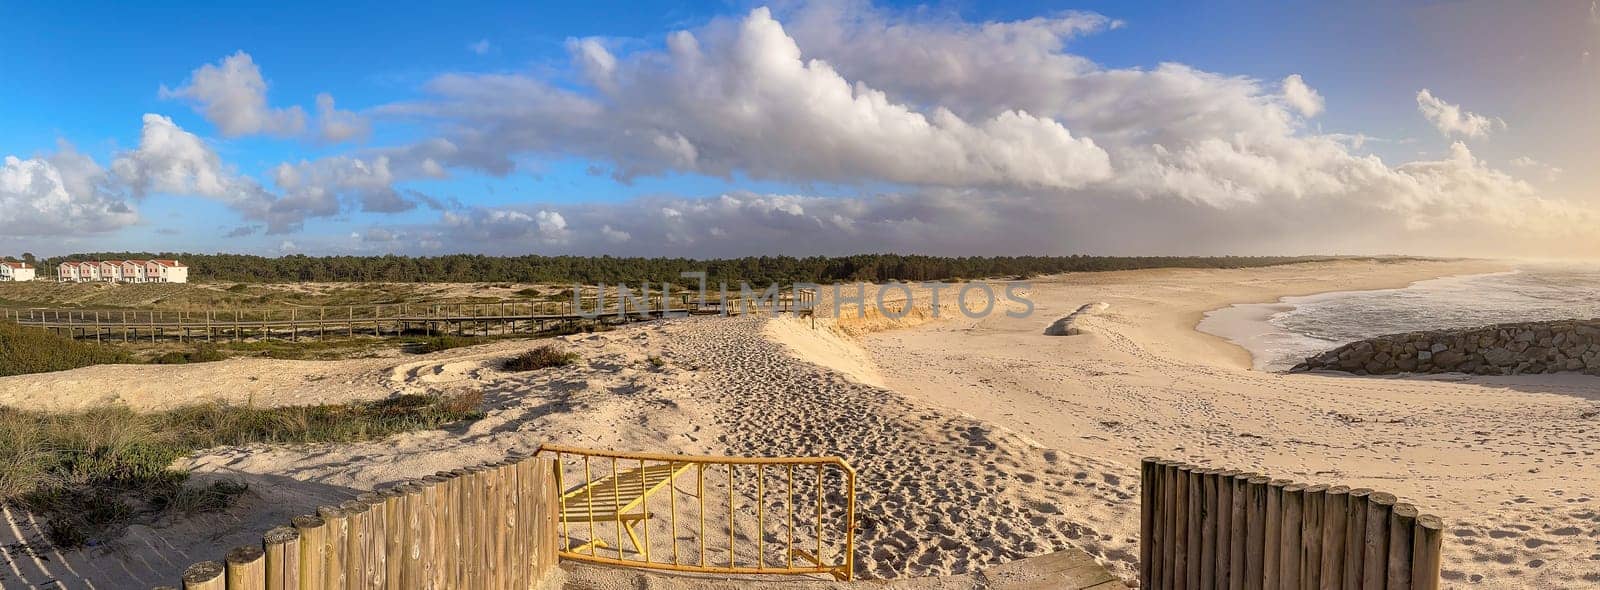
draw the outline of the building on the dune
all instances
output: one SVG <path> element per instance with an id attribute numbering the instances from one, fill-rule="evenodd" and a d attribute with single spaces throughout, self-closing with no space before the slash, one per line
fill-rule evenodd
<path id="1" fill-rule="evenodd" d="M 27 281 L 31 281 L 35 279 L 36 270 L 32 265 L 22 262 L 6 262 L 0 261 L 0 282 Z"/>
<path id="2" fill-rule="evenodd" d="M 58 282 L 93 282 L 97 281 L 139 283 L 187 283 L 188 267 L 177 260 L 120 260 L 116 261 L 69 261 L 58 264 Z"/>

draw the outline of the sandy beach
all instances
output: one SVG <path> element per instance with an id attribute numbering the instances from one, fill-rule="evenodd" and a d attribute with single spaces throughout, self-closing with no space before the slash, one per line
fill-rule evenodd
<path id="1" fill-rule="evenodd" d="M 485 392 L 488 416 L 473 424 L 357 445 L 216 448 L 181 461 L 201 477 L 237 477 L 251 485 L 243 502 L 226 512 L 131 528 L 123 538 L 102 546 L 62 554 L 41 544 L 37 524 L 12 511 L 0 539 L 9 549 L 0 584 L 136 588 L 171 582 L 185 565 L 258 540 L 261 531 L 324 504 L 397 481 L 534 449 L 542 442 L 625 450 L 748 455 L 840 455 L 861 473 L 858 572 L 866 579 L 954 574 L 1069 547 L 1088 552 L 1124 579 L 1136 572 L 1139 457 L 1154 455 L 1305 480 L 1384 489 L 1446 519 L 1446 583 L 1481 588 L 1566 587 L 1600 584 L 1600 521 L 1594 453 L 1600 449 L 1600 379 L 1576 377 L 1385 379 L 1253 372 L 1249 354 L 1222 339 L 1193 330 L 1203 313 L 1226 305 L 1329 291 L 1399 287 L 1424 278 L 1501 270 L 1505 265 L 1481 262 L 1333 262 L 1238 270 L 1157 270 L 1076 274 L 1034 280 L 1032 316 L 933 319 L 925 308 L 897 321 L 877 318 L 807 321 L 753 317 L 676 319 L 557 339 L 583 358 L 577 365 L 529 373 L 504 373 L 499 362 L 542 341 L 510 341 L 419 356 L 345 361 L 236 361 L 159 370 L 197 371 L 182 392 L 115 388 L 129 367 L 103 367 L 0 379 L 0 403 L 60 410 L 113 401 L 148 410 L 201 398 L 260 404 L 327 402 L 471 388 Z M 1072 319 L 1072 335 L 1046 335 L 1056 321 L 1092 303 L 1106 303 Z"/>

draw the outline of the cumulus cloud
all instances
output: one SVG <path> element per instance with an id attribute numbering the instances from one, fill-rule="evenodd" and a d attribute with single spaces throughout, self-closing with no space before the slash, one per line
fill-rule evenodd
<path id="1" fill-rule="evenodd" d="M 1446 102 L 1433 95 L 1428 89 L 1424 88 L 1417 93 L 1416 98 L 1419 112 L 1444 135 L 1474 138 L 1484 137 L 1497 129 L 1503 129 L 1505 125 L 1504 121 L 1464 110 L 1459 105 Z"/>
<path id="2" fill-rule="evenodd" d="M 7 235 L 36 236 L 109 232 L 136 223 L 139 217 L 112 184 L 106 173 L 91 159 L 78 153 L 68 145 L 52 155 L 25 159 L 7 155 L 0 166 L 0 227 L 4 227 Z"/>
<path id="3" fill-rule="evenodd" d="M 1298 74 L 1294 74 L 1285 78 L 1282 82 L 1283 97 L 1286 103 L 1304 116 L 1313 117 L 1322 112 L 1324 105 L 1324 101 L 1321 95 L 1304 82 L 1303 78 Z"/>
<path id="4" fill-rule="evenodd" d="M 282 163 L 273 170 L 274 183 L 285 192 L 285 199 L 297 199 L 306 202 L 327 202 L 333 210 L 337 210 L 339 197 L 349 197 L 358 202 L 361 210 L 367 212 L 391 213 L 415 209 L 416 203 L 403 197 L 393 186 L 397 179 L 390 168 L 388 156 L 380 155 L 369 160 L 347 156 L 338 156 L 312 161 L 302 161 L 296 164 Z"/>
<path id="5" fill-rule="evenodd" d="M 369 119 L 357 113 L 336 109 L 333 97 L 326 93 L 319 93 L 316 98 L 318 118 L 317 126 L 320 139 L 328 143 L 336 143 L 356 139 L 365 139 L 371 132 L 371 124 Z"/>
<path id="6" fill-rule="evenodd" d="M 490 41 L 487 39 L 481 39 L 467 45 L 467 49 L 473 53 L 480 56 L 488 54 L 492 47 Z"/>
<path id="7" fill-rule="evenodd" d="M 178 89 L 168 89 L 164 84 L 160 91 L 161 97 L 185 99 L 190 102 L 227 138 L 262 133 L 283 136 L 301 135 L 307 125 L 304 111 L 298 107 L 278 109 L 269 107 L 266 95 L 268 86 L 259 69 L 249 54 L 239 51 L 215 64 L 206 64 L 193 71 L 188 81 Z"/>
<path id="8" fill-rule="evenodd" d="M 575 57 L 591 87 L 588 92 L 568 91 L 529 77 L 509 75 L 446 75 L 429 84 L 436 101 L 392 106 L 387 111 L 434 116 L 471 130 L 456 141 L 495 148 L 483 150 L 577 155 L 611 161 L 621 178 L 677 170 L 724 176 L 739 172 L 758 178 L 805 181 L 879 181 L 948 186 L 978 185 L 1073 188 L 1110 177 L 1112 170 L 1106 153 L 1090 139 L 1078 137 L 1057 121 L 1011 108 L 981 118 L 965 118 L 943 107 L 921 110 L 865 83 L 844 78 L 826 61 L 808 59 L 767 9 L 756 9 L 735 25 L 669 35 L 665 52 L 643 52 L 618 59 L 597 42 L 575 42 Z"/>
<path id="9" fill-rule="evenodd" d="M 268 234 L 288 233 L 299 230 L 306 218 L 336 215 L 339 211 L 339 204 L 331 195 L 312 191 L 295 193 L 282 198 L 264 188 L 254 180 L 238 173 L 223 161 L 203 139 L 179 127 L 169 118 L 155 114 L 145 114 L 138 148 L 118 155 L 112 162 L 112 174 L 137 197 L 158 193 L 208 198 L 222 203 L 238 211 L 245 220 L 263 223 Z"/>

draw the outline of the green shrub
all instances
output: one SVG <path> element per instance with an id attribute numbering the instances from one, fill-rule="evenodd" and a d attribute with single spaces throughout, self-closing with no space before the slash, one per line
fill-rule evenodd
<path id="1" fill-rule="evenodd" d="M 189 473 L 169 468 L 174 461 L 198 450 L 223 445 L 342 442 L 376 439 L 401 432 L 430 428 L 483 417 L 481 392 L 442 396 L 403 395 L 377 401 L 337 405 L 268 408 L 207 404 L 142 415 L 117 406 L 59 415 L 0 407 L 0 500 L 30 511 L 45 523 L 48 540 L 61 547 L 75 547 L 115 537 L 129 524 L 154 522 L 171 511 L 190 513 L 227 508 L 245 488 L 242 483 L 224 480 L 196 486 L 187 484 Z"/>
<path id="2" fill-rule="evenodd" d="M 505 370 L 512 371 L 528 371 L 553 367 L 567 366 L 575 363 L 580 357 L 576 353 L 562 351 L 551 345 L 544 345 L 523 353 L 507 360 L 504 365 Z"/>
<path id="3" fill-rule="evenodd" d="M 100 364 L 136 362 L 129 353 L 115 347 L 79 341 L 52 333 L 44 329 L 24 327 L 11 322 L 0 322 L 0 376 L 15 375 L 65 370 Z"/>

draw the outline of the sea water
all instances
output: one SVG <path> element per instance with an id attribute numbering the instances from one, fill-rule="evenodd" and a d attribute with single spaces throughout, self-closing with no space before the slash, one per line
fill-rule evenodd
<path id="1" fill-rule="evenodd" d="M 1201 330 L 1228 338 L 1251 352 L 1257 370 L 1283 371 L 1313 355 L 1352 341 L 1399 332 L 1473 327 L 1506 322 L 1600 318 L 1600 266 L 1527 265 L 1509 272 L 1441 278 L 1418 282 L 1401 289 L 1337 292 L 1300 297 L 1287 297 L 1276 303 L 1236 305 L 1209 313 L 1199 326 Z"/>

